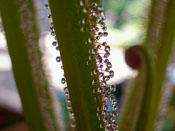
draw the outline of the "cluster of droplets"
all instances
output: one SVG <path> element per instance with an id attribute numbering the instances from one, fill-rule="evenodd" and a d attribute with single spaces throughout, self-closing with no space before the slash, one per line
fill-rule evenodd
<path id="1" fill-rule="evenodd" d="M 72 110 L 72 106 L 71 104 L 69 92 L 67 87 L 65 87 L 64 90 L 64 95 L 66 96 L 67 108 L 69 110 L 69 114 L 71 122 L 71 127 L 76 127 L 75 119 L 74 114 Z M 50 23 L 49 30 L 51 34 L 54 38 L 54 42 L 53 40 L 52 44 L 56 49 L 57 50 L 59 51 L 59 47 L 57 39 L 55 34 L 54 25 L 52 21 L 52 17 L 50 12 L 47 17 L 48 17 L 48 20 L 49 18 L 51 22 Z M 62 79 L 61 77 L 61 82 L 62 84 L 66 84 L 67 83 L 66 80 L 65 76 L 63 75 Z M 56 62 L 58 62 L 62 63 L 62 60 L 60 55 L 56 57 Z M 47 4 L 45 4 L 45 8 L 49 10 L 49 5 Z M 63 66 L 61 66 L 61 69 L 63 69 Z"/>
<path id="2" fill-rule="evenodd" d="M 115 92 L 116 88 L 114 85 L 109 85 L 108 82 L 110 79 L 114 77 L 114 72 L 112 69 L 111 71 L 112 65 L 108 58 L 110 55 L 110 46 L 105 42 L 99 42 L 100 38 L 109 36 L 108 35 L 107 28 L 104 21 L 106 19 L 105 14 L 103 10 L 103 6 L 98 4 L 94 2 L 90 2 L 90 0 L 86 1 L 88 2 L 82 1 L 78 2 L 78 6 L 82 8 L 82 12 L 86 14 L 88 16 L 80 21 L 83 26 L 82 26 L 80 31 L 85 32 L 89 30 L 91 31 L 91 36 L 87 39 L 86 44 L 91 44 L 93 48 L 92 47 L 89 51 L 90 55 L 86 65 L 90 65 L 93 61 L 96 61 L 97 65 L 97 69 L 93 70 L 91 73 L 92 76 L 95 76 L 97 73 L 99 77 L 92 80 L 92 85 L 95 85 L 96 83 L 100 83 L 100 87 L 93 89 L 93 93 L 101 94 L 102 98 L 102 107 L 97 107 L 97 115 L 98 119 L 103 121 L 100 126 L 100 128 L 105 128 L 106 131 L 118 131 L 118 124 L 116 123 L 116 119 L 118 115 L 117 110 L 117 102 L 114 95 L 113 96 L 112 92 Z M 99 98 L 99 95 L 97 95 L 94 99 L 95 103 Z M 89 29 L 87 29 L 86 23 L 90 24 L 89 25 Z"/>

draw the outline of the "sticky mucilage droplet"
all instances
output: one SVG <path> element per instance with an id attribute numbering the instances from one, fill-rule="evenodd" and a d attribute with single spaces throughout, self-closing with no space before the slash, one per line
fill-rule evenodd
<path id="1" fill-rule="evenodd" d="M 64 78 L 62 78 L 61 81 L 62 84 L 65 84 L 66 83 L 66 79 Z"/>
<path id="2" fill-rule="evenodd" d="M 56 59 L 57 62 L 60 62 L 61 61 L 61 57 L 59 56 L 57 56 Z"/>

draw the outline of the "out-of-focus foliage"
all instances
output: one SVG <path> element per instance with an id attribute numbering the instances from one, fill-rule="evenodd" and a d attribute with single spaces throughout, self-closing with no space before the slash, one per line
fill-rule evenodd
<path id="1" fill-rule="evenodd" d="M 147 14 L 146 10 L 148 7 L 150 2 L 147 0 L 103 0 L 104 9 L 105 9 L 107 17 L 107 23 L 110 28 L 111 26 L 110 31 L 114 34 L 116 34 L 116 42 L 109 42 L 109 44 L 116 46 L 127 47 L 128 45 L 135 44 L 139 44 L 142 42 L 145 30 L 144 22 L 145 20 L 144 18 Z"/>
<path id="2" fill-rule="evenodd" d="M 145 12 L 145 3 L 147 4 L 149 3 L 145 1 L 147 0 L 105 0 L 107 1 L 103 1 L 103 2 L 105 6 L 106 13 L 110 15 L 114 19 L 113 23 L 113 27 L 122 28 L 120 27 L 124 26 L 129 23 L 132 22 L 132 23 L 135 22 L 139 24 L 140 21 L 143 21 L 142 16 L 143 16 L 143 12 Z"/>

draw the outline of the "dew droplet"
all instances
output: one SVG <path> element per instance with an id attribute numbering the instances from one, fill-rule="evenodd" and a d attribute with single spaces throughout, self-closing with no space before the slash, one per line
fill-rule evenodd
<path id="1" fill-rule="evenodd" d="M 103 71 L 102 73 L 101 71 L 99 74 L 99 77 L 103 77 L 104 75 Z"/>
<path id="2" fill-rule="evenodd" d="M 109 70 L 109 75 L 112 79 L 114 76 L 114 71 L 112 70 L 110 72 Z"/>
<path id="3" fill-rule="evenodd" d="M 68 110 L 72 109 L 72 108 L 71 104 L 67 104 L 67 108 Z"/>
<path id="4" fill-rule="evenodd" d="M 110 94 L 109 99 L 110 97 L 110 101 L 116 100 L 115 99 L 115 98 L 113 94 Z"/>
<path id="5" fill-rule="evenodd" d="M 103 79 L 105 81 L 107 81 L 111 78 L 108 76 L 104 76 Z"/>
<path id="6" fill-rule="evenodd" d="M 97 45 L 96 49 L 101 49 L 101 45 Z"/>
<path id="7" fill-rule="evenodd" d="M 99 23 L 101 27 L 104 27 L 106 25 L 104 24 L 106 23 L 102 22 L 100 23 Z"/>
<path id="8" fill-rule="evenodd" d="M 112 121 L 110 122 L 115 122 L 115 119 L 113 118 L 109 119 Z"/>
<path id="9" fill-rule="evenodd" d="M 64 91 L 68 91 L 68 88 L 66 87 L 64 87 Z"/>
<path id="10" fill-rule="evenodd" d="M 54 31 L 54 27 L 50 27 L 50 30 L 51 32 Z"/>
<path id="11" fill-rule="evenodd" d="M 107 127 L 111 127 L 111 122 L 107 122 L 107 126 L 106 124 Z"/>
<path id="12" fill-rule="evenodd" d="M 107 68 L 111 68 L 112 66 L 111 62 L 107 62 Z"/>
<path id="13" fill-rule="evenodd" d="M 47 4 L 46 4 L 43 6 L 47 9 L 49 9 L 49 5 Z"/>
<path id="14" fill-rule="evenodd" d="M 104 109 L 102 112 L 103 115 L 106 115 L 107 113 L 106 109 L 105 111 Z"/>
<path id="15" fill-rule="evenodd" d="M 96 28 L 94 26 L 90 26 L 90 30 L 92 30 L 92 31 Z"/>
<path id="16" fill-rule="evenodd" d="M 105 131 L 110 131 L 110 126 L 109 128 L 106 124 Z"/>
<path id="17" fill-rule="evenodd" d="M 103 34 L 102 32 L 98 32 L 98 34 L 100 37 L 104 35 Z"/>
<path id="18" fill-rule="evenodd" d="M 113 110 L 112 115 L 114 117 L 118 116 L 118 114 L 115 110 L 114 112 Z"/>
<path id="19" fill-rule="evenodd" d="M 99 93 L 103 93 L 104 91 L 103 87 L 99 87 L 98 90 Z"/>
<path id="20" fill-rule="evenodd" d="M 105 104 L 103 107 L 103 110 L 107 110 L 108 108 L 107 104 L 106 106 Z"/>
<path id="21" fill-rule="evenodd" d="M 101 107 L 97 107 L 97 111 L 101 111 Z M 99 116 L 98 114 L 97 116 Z"/>
<path id="22" fill-rule="evenodd" d="M 106 47 L 108 45 L 106 44 L 108 43 L 104 42 L 103 41 L 102 46 Z"/>
<path id="23" fill-rule="evenodd" d="M 97 89 L 93 89 L 93 93 L 97 93 Z"/>
<path id="24" fill-rule="evenodd" d="M 57 37 L 55 35 L 54 39 L 57 40 Z"/>
<path id="25" fill-rule="evenodd" d="M 103 68 L 103 64 L 102 64 L 98 66 L 100 67 L 98 68 Z"/>
<path id="26" fill-rule="evenodd" d="M 108 30 L 107 29 L 107 27 L 105 26 L 101 29 L 104 31 Z"/>
<path id="27" fill-rule="evenodd" d="M 59 50 L 59 46 L 58 47 L 57 45 L 56 50 Z"/>
<path id="28" fill-rule="evenodd" d="M 77 4 L 80 6 L 84 6 L 84 5 L 83 1 L 81 1 Z"/>
<path id="29" fill-rule="evenodd" d="M 111 92 L 110 88 L 108 91 L 107 89 L 107 93 L 110 94 Z"/>
<path id="30" fill-rule="evenodd" d="M 103 118 L 103 122 L 107 123 L 106 122 L 109 120 L 107 119 L 109 118 L 105 117 Z"/>
<path id="31" fill-rule="evenodd" d="M 66 80 L 65 78 L 62 78 L 61 81 L 62 84 L 65 84 Z"/>
<path id="32" fill-rule="evenodd" d="M 98 40 L 100 39 L 100 36 L 96 36 L 95 39 Z"/>
<path id="33" fill-rule="evenodd" d="M 81 32 L 85 32 L 86 31 L 86 27 L 81 27 L 80 31 L 81 29 Z"/>
<path id="34" fill-rule="evenodd" d="M 90 65 L 91 64 L 91 60 L 88 60 L 87 63 L 87 65 Z"/>
<path id="35" fill-rule="evenodd" d="M 72 123 L 71 121 L 71 127 L 75 128 L 76 126 L 76 124 L 74 120 Z"/>
<path id="36" fill-rule="evenodd" d="M 69 92 L 67 91 L 65 91 L 64 94 L 65 96 L 69 96 Z"/>
<path id="37" fill-rule="evenodd" d="M 55 41 L 51 43 L 53 44 L 51 45 L 56 46 L 57 44 L 57 42 Z"/>
<path id="38" fill-rule="evenodd" d="M 117 124 L 115 123 L 113 123 L 112 126 L 113 128 L 117 128 Z"/>
<path id="39" fill-rule="evenodd" d="M 99 12 L 95 12 L 95 17 L 98 19 L 100 15 L 100 13 Z"/>
<path id="40" fill-rule="evenodd" d="M 50 28 L 51 26 L 53 29 L 54 25 L 52 21 L 50 24 Z"/>
<path id="41" fill-rule="evenodd" d="M 97 113 L 98 118 L 100 115 L 101 117 L 101 112 L 98 112 Z M 98 108 L 99 110 L 100 111 L 100 107 Z"/>
<path id="42" fill-rule="evenodd" d="M 113 99 L 112 104 L 116 105 L 118 103 L 116 102 L 118 101 L 114 100 Z"/>
<path id="43" fill-rule="evenodd" d="M 87 8 L 83 8 L 82 12 L 85 13 L 89 12 L 88 11 L 88 9 Z"/>
<path id="44" fill-rule="evenodd" d="M 106 85 L 106 81 L 101 81 L 101 85 L 104 86 Z"/>
<path id="45" fill-rule="evenodd" d="M 105 59 L 104 62 L 105 63 L 109 62 L 109 60 L 107 59 Z"/>
<path id="46" fill-rule="evenodd" d="M 99 100 L 99 96 L 95 96 L 94 98 L 94 102 L 97 102 Z"/>
<path id="47" fill-rule="evenodd" d="M 66 101 L 69 105 L 71 102 L 70 97 L 69 99 L 68 97 Z"/>
<path id="48" fill-rule="evenodd" d="M 88 38 L 88 41 L 86 41 L 90 44 L 94 43 L 93 42 L 93 38 Z"/>
<path id="49" fill-rule="evenodd" d="M 99 30 L 99 28 L 97 27 L 95 27 L 95 31 L 98 32 Z"/>
<path id="50" fill-rule="evenodd" d="M 91 8 L 89 11 L 89 14 L 93 14 L 94 12 L 93 8 L 92 10 Z"/>
<path id="51" fill-rule="evenodd" d="M 108 100 L 108 95 L 106 94 L 103 96 L 104 100 Z"/>
<path id="52" fill-rule="evenodd" d="M 94 74 L 94 72 L 91 72 L 91 76 L 95 75 Z"/>
<path id="53" fill-rule="evenodd" d="M 81 24 L 85 24 L 87 20 L 85 18 L 81 20 Z"/>
<path id="54" fill-rule="evenodd" d="M 102 117 L 100 116 L 99 115 L 98 120 L 102 120 Z"/>
<path id="55" fill-rule="evenodd" d="M 51 18 L 51 14 L 50 15 L 49 13 L 48 18 Z"/>
<path id="56" fill-rule="evenodd" d="M 98 81 L 98 79 L 93 79 L 92 81 L 92 85 L 96 84 Z"/>
<path id="57" fill-rule="evenodd" d="M 93 2 L 92 5 L 92 7 L 95 7 L 93 8 L 97 7 L 98 4 L 95 2 Z"/>
<path id="58" fill-rule="evenodd" d="M 109 36 L 108 35 L 108 32 L 104 32 L 103 35 L 105 37 Z"/>
<path id="59" fill-rule="evenodd" d="M 98 10 L 102 11 L 104 8 L 101 4 L 99 7 L 98 5 Z"/>
<path id="60" fill-rule="evenodd" d="M 97 55 L 96 58 L 99 63 L 102 63 L 102 59 L 103 60 L 101 56 L 99 55 Z"/>
<path id="61" fill-rule="evenodd" d="M 73 118 L 74 120 L 74 114 L 72 110 L 69 112 L 69 114 L 72 120 Z"/>
<path id="62" fill-rule="evenodd" d="M 105 13 L 102 11 L 100 13 L 101 15 L 101 17 L 104 21 L 106 18 Z"/>
<path id="63" fill-rule="evenodd" d="M 59 56 L 57 56 L 56 59 L 57 62 L 60 62 L 61 61 L 61 57 Z"/>
<path id="64" fill-rule="evenodd" d="M 115 91 L 116 88 L 115 85 L 111 85 L 110 87 L 111 91 Z"/>
<path id="65" fill-rule="evenodd" d="M 94 72 L 94 74 L 98 74 L 99 73 L 98 69 L 95 69 Z"/>
<path id="66" fill-rule="evenodd" d="M 102 23 L 103 21 L 104 20 L 100 19 L 98 20 L 98 24 Z"/>
<path id="67" fill-rule="evenodd" d="M 115 105 L 111 106 L 113 107 L 113 110 L 117 110 L 117 106 Z"/>
<path id="68" fill-rule="evenodd" d="M 55 32 L 53 31 L 51 31 L 51 35 L 54 36 L 55 36 Z"/>
<path id="69" fill-rule="evenodd" d="M 91 49 L 90 52 L 92 54 L 96 54 L 97 53 L 97 49 L 93 48 L 95 49 Z"/>
<path id="70" fill-rule="evenodd" d="M 105 53 L 103 57 L 106 58 L 107 58 L 111 55 L 110 54 L 108 51 L 107 53 Z"/>
<path id="71" fill-rule="evenodd" d="M 100 127 L 101 128 L 105 127 L 104 126 L 101 122 Z"/>

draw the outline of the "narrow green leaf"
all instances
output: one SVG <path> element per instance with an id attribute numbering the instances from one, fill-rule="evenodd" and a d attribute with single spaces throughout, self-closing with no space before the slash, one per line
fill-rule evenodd
<path id="1" fill-rule="evenodd" d="M 158 111 L 161 97 L 163 92 L 162 91 L 165 80 L 166 73 L 170 55 L 174 46 L 175 34 L 175 1 L 173 0 L 169 0 L 167 1 L 162 1 L 162 4 L 164 4 L 164 8 L 160 8 L 160 1 L 157 1 L 157 4 L 153 5 L 156 7 L 154 8 L 159 8 L 159 10 L 161 9 L 164 16 L 162 16 L 161 28 L 159 29 L 158 30 L 158 34 L 156 42 L 157 42 L 156 49 L 155 47 L 154 53 L 156 60 L 156 76 L 157 76 L 155 80 L 156 81 L 155 85 L 155 89 L 156 91 L 152 94 L 153 96 L 152 100 L 150 101 L 152 106 L 152 111 L 147 113 L 152 114 L 152 118 L 151 116 L 149 120 L 148 118 L 149 124 L 149 126 L 153 128 L 147 128 L 147 130 L 154 130 L 154 124 L 156 121 L 157 116 L 159 111 Z M 153 39 L 154 36 L 148 35 L 149 39 Z M 153 46 L 152 47 L 151 45 L 150 50 L 152 50 Z M 153 45 L 156 43 L 150 43 Z M 157 19 L 153 20 L 156 21 L 156 20 Z M 157 28 L 153 29 L 156 30 L 156 29 Z"/>
<path id="2" fill-rule="evenodd" d="M 53 106 L 52 98 L 50 93 L 49 88 L 43 69 L 42 70 L 41 56 L 38 43 L 39 39 L 39 35 L 37 25 L 35 11 L 34 6 L 32 0 L 0 0 L 0 8 L 2 19 L 3 25 L 6 35 L 10 56 L 12 61 L 12 65 L 17 87 L 21 98 L 23 109 L 24 115 L 30 130 L 33 131 L 54 131 L 58 130 L 58 125 L 55 114 Z"/>
<path id="3" fill-rule="evenodd" d="M 82 28 L 81 20 L 87 17 L 87 13 L 83 13 L 83 8 L 77 4 L 81 1 L 77 0 L 49 0 L 53 21 L 55 30 L 59 45 L 61 55 L 65 74 L 70 95 L 73 111 L 75 115 L 76 127 L 78 131 L 97 131 L 104 130 L 104 128 L 100 128 L 100 122 L 97 117 L 97 107 L 101 105 L 101 100 L 94 102 L 94 97 L 98 95 L 93 93 L 93 89 L 99 87 L 99 84 L 96 84 L 93 88 L 92 81 L 95 77 L 91 76 L 91 72 L 95 69 L 97 69 L 95 61 L 89 65 L 87 65 L 88 57 L 90 56 L 89 51 L 94 45 L 86 44 L 88 38 L 92 35 L 90 31 L 85 32 L 81 32 L 81 26 Z M 89 23 L 85 26 L 89 27 Z"/>
<path id="4" fill-rule="evenodd" d="M 166 13 L 167 5 L 167 1 L 163 0 L 152 0 L 150 1 L 151 5 L 148 18 L 148 24 L 146 36 L 146 41 L 145 39 L 144 44 L 148 46 L 150 49 L 155 55 L 156 58 L 159 49 L 160 49 L 161 46 L 161 42 L 162 32 L 163 34 L 162 30 L 164 25 L 164 23 L 166 20 Z"/>
<path id="5" fill-rule="evenodd" d="M 143 129 L 144 131 L 147 120 L 150 116 L 149 112 L 148 114 L 147 114 L 151 109 L 151 104 L 150 102 L 152 98 L 153 94 L 155 90 L 154 82 L 155 80 L 155 64 L 154 59 L 153 59 L 151 54 L 147 48 L 143 46 L 135 45 L 137 46 L 130 47 L 126 52 L 126 59 L 128 62 L 129 63 L 133 61 L 133 58 L 138 57 L 138 60 L 136 61 L 140 61 L 138 68 L 139 68 L 139 72 L 137 77 L 134 82 L 132 88 L 131 86 L 130 92 L 124 105 L 122 108 L 121 116 L 119 119 L 120 121 L 119 126 L 119 130 L 122 131 L 135 131 L 138 129 L 135 127 L 140 126 L 142 126 L 142 131 Z M 136 124 L 138 123 L 136 122 L 140 122 L 142 124 Z M 143 124 L 145 121 L 145 125 L 141 125 Z M 141 117 L 143 119 L 138 119 Z"/>
<path id="6" fill-rule="evenodd" d="M 140 52 L 144 51 L 142 55 L 146 57 L 141 57 L 144 62 L 139 70 L 139 73 L 135 81 L 128 98 L 123 109 L 124 110 L 120 121 L 120 131 L 130 130 L 137 131 L 150 131 L 154 130 L 154 128 L 158 112 L 158 109 L 162 93 L 162 89 L 166 73 L 167 66 L 169 59 L 169 57 L 172 51 L 174 42 L 175 34 L 175 0 L 169 0 L 164 3 L 164 1 L 158 1 L 154 0 L 152 3 L 152 11 L 151 11 L 149 27 L 146 41 L 144 43 L 148 45 L 150 51 L 143 50 L 143 49 L 139 48 Z M 158 10 L 163 12 L 162 16 L 157 16 Z M 147 52 L 153 52 L 152 56 Z M 155 24 L 160 22 L 159 27 Z M 156 62 L 154 62 L 153 55 L 156 59 Z M 158 35 L 153 33 L 157 31 Z M 167 4 L 161 6 L 162 3 Z M 159 8 L 163 6 L 165 8 Z M 161 21 L 155 21 L 159 19 Z"/>
<path id="7" fill-rule="evenodd" d="M 167 3 L 167 7 L 165 20 L 164 25 L 162 30 L 161 41 L 161 45 L 158 51 L 157 56 L 156 70 L 157 76 L 157 81 L 156 85 L 157 91 L 155 95 L 157 96 L 154 102 L 155 102 L 154 105 L 155 106 L 154 109 L 155 112 L 154 113 L 155 117 L 154 115 L 155 118 L 157 114 L 161 96 L 162 94 L 162 88 L 164 84 L 165 80 L 166 72 L 167 72 L 167 68 L 170 56 L 173 50 L 174 45 L 175 45 L 174 41 L 175 41 L 175 6 L 175 1 L 173 0 L 169 0 Z"/>

